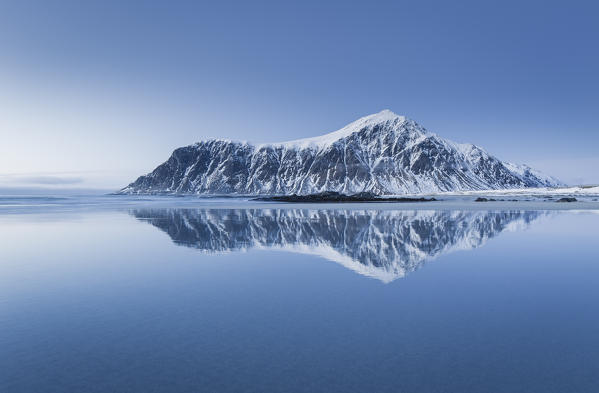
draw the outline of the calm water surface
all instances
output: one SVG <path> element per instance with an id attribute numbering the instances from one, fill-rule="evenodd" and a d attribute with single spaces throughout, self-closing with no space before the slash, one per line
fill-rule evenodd
<path id="1" fill-rule="evenodd" d="M 11 392 L 541 392 L 599 392 L 599 211 L 526 211 L 378 210 L 356 205 L 351 209 L 170 208 L 136 207 L 63 211 L 0 214 L 0 392 Z"/>

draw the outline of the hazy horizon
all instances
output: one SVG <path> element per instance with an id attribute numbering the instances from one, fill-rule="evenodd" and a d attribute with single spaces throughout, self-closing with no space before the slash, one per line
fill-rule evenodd
<path id="1" fill-rule="evenodd" d="M 502 2 L 499 6 L 476 2 L 448 3 L 371 2 L 359 5 L 341 2 L 286 4 L 271 2 L 252 4 L 176 2 L 149 4 L 141 1 L 84 3 L 65 0 L 54 2 L 4 2 L 0 7 L 0 109 L 0 136 L 0 188 L 104 189 L 117 190 L 166 160 L 175 148 L 214 137 L 259 142 L 275 142 L 316 136 L 336 130 L 358 118 L 385 109 L 413 119 L 430 131 L 455 142 L 476 144 L 502 160 L 526 164 L 571 184 L 599 184 L 598 130 L 595 115 L 599 102 L 599 54 L 595 48 L 599 33 L 595 19 L 599 6 L 592 2 L 576 2 L 561 6 L 539 2 Z"/>

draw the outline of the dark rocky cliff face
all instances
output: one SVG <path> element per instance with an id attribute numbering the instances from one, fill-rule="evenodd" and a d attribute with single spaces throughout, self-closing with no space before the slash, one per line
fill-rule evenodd
<path id="1" fill-rule="evenodd" d="M 559 181 L 530 170 L 526 167 L 504 163 L 476 146 L 455 144 L 428 132 L 415 122 L 386 111 L 360 119 L 335 133 L 318 138 L 278 144 L 260 145 L 218 140 L 212 140 L 176 149 L 168 160 L 149 174 L 141 177 L 123 189 L 121 193 L 174 193 L 255 195 L 260 194 L 308 194 L 326 191 L 333 191 L 345 193 L 370 192 L 378 194 L 398 194 L 466 190 L 558 186 Z"/>

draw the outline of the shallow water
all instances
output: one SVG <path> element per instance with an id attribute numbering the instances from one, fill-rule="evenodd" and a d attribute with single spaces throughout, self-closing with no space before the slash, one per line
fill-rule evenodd
<path id="1" fill-rule="evenodd" d="M 146 203 L 100 203 L 84 203 L 85 208 L 45 207 L 29 201 L 0 215 L 0 392 L 242 392 L 597 392 L 599 388 L 599 257 L 599 212 L 507 209 L 395 209 L 366 204 L 348 207 L 232 206 L 224 202 L 168 204 Z"/>

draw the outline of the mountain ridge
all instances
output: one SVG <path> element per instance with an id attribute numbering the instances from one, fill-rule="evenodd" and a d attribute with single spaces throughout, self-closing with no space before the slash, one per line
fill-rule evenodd
<path id="1" fill-rule="evenodd" d="M 560 181 L 524 165 L 503 162 L 473 144 L 461 144 L 441 138 L 405 116 L 399 116 L 388 109 L 361 118 L 336 131 L 320 136 L 284 142 L 256 144 L 219 139 L 212 139 L 176 149 L 168 160 L 150 173 L 140 177 L 119 192 L 123 194 L 154 194 L 158 193 L 264 195 L 310 194 L 327 191 L 346 193 L 371 192 L 379 195 L 429 193 L 434 192 L 535 187 L 553 187 L 563 185 Z"/>

